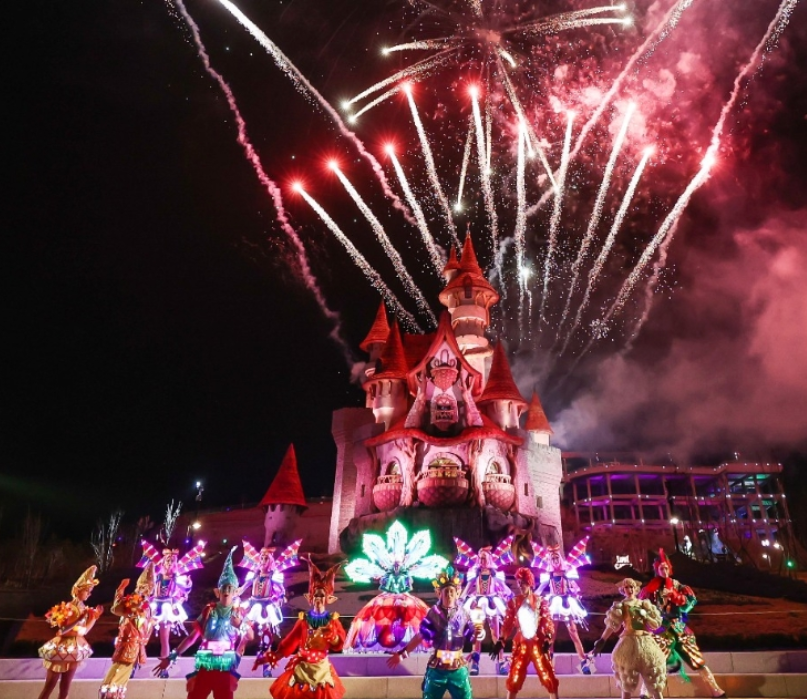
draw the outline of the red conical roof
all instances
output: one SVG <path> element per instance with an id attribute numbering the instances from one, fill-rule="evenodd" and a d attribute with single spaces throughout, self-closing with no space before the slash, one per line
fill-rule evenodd
<path id="1" fill-rule="evenodd" d="M 386 344 L 379 359 L 379 366 L 371 378 L 374 379 L 382 378 L 389 379 L 406 379 L 408 371 L 408 364 L 399 327 L 397 322 L 393 322 Z"/>
<path id="2" fill-rule="evenodd" d="M 525 424 L 525 430 L 541 432 L 552 434 L 553 432 L 543 408 L 536 392 L 533 392 L 532 398 L 527 411 L 527 416 Z"/>
<path id="3" fill-rule="evenodd" d="M 384 302 L 382 301 L 379 307 L 373 324 L 365 339 L 360 343 L 360 348 L 364 351 L 369 353 L 370 344 L 382 344 L 386 342 L 390 331 L 390 327 L 387 318 Z"/>
<path id="4" fill-rule="evenodd" d="M 456 275 L 439 294 L 440 301 L 447 306 L 453 292 L 469 287 L 482 291 L 485 298 L 484 306 L 487 307 L 499 301 L 499 295 L 486 279 L 478 262 L 469 231 L 466 237 L 464 243 L 458 271 Z"/>
<path id="5" fill-rule="evenodd" d="M 279 504 L 286 504 L 307 507 L 303 489 L 299 476 L 295 451 L 293 444 L 290 444 L 279 469 L 259 505 L 264 506 Z"/>
<path id="6" fill-rule="evenodd" d="M 513 401 L 526 406 L 527 402 L 520 393 L 513 379 L 503 344 L 500 342 L 495 346 L 489 376 L 484 390 L 477 402 L 479 404 L 490 401 L 498 400 Z"/>
<path id="7" fill-rule="evenodd" d="M 482 271 L 479 265 L 472 242 L 470 230 L 466 235 L 463 247 L 460 265 L 461 272 L 469 272 L 467 273 L 482 275 Z"/>
<path id="8" fill-rule="evenodd" d="M 455 247 L 452 244 L 450 251 L 449 257 L 447 262 L 443 270 L 443 274 L 446 274 L 448 272 L 460 269 L 461 266 L 457 256 Z"/>

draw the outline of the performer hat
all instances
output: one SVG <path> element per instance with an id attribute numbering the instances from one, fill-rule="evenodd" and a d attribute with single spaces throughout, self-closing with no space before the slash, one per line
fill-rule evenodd
<path id="1" fill-rule="evenodd" d="M 653 561 L 653 567 L 657 575 L 659 575 L 659 568 L 662 564 L 666 564 L 668 567 L 668 574 L 672 576 L 673 570 L 672 565 L 663 548 L 660 548 L 658 557 Z"/>
<path id="2" fill-rule="evenodd" d="M 336 564 L 323 573 L 311 560 L 310 556 L 303 559 L 308 563 L 309 571 L 309 592 L 303 596 L 310 603 L 312 603 L 316 591 L 320 590 L 324 591 L 326 604 L 330 604 L 338 599 L 333 595 L 335 584 L 335 577 L 337 572 L 343 563 Z"/>
<path id="3" fill-rule="evenodd" d="M 232 547 L 225 560 L 221 575 L 220 576 L 218 581 L 217 588 L 220 589 L 228 585 L 233 587 L 238 588 L 239 582 L 233 568 L 232 559 L 233 553 L 237 547 Z"/>
<path id="4" fill-rule="evenodd" d="M 97 567 L 93 565 L 86 569 L 74 584 L 72 587 L 72 593 L 74 597 L 79 590 L 88 587 L 93 588 L 99 584 L 99 580 L 95 578 Z"/>
<path id="5" fill-rule="evenodd" d="M 155 586 L 154 568 L 151 562 L 148 562 L 138 578 L 135 587 L 135 592 L 145 597 L 153 597 Z"/>
<path id="6" fill-rule="evenodd" d="M 527 583 L 531 589 L 535 587 L 535 582 L 534 575 L 531 569 L 526 567 L 520 567 L 515 574 L 515 578 L 518 583 Z"/>
<path id="7" fill-rule="evenodd" d="M 444 570 L 438 573 L 436 577 L 432 582 L 435 590 L 439 591 L 446 587 L 450 586 L 459 587 L 462 583 L 462 574 L 458 572 L 449 564 Z"/>

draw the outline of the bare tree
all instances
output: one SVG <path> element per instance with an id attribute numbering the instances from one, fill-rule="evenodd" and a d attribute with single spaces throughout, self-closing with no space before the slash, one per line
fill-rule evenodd
<path id="1" fill-rule="evenodd" d="M 131 564 L 134 565 L 136 557 L 139 556 L 140 549 L 139 544 L 144 535 L 154 527 L 154 523 L 148 515 L 138 518 L 133 528 L 133 535 L 131 545 Z"/>
<path id="2" fill-rule="evenodd" d="M 95 529 L 91 535 L 91 544 L 94 551 L 99 572 L 103 573 L 110 568 L 114 559 L 114 548 L 117 535 L 124 512 L 119 509 L 111 513 L 108 517 L 106 521 L 99 519 Z"/>
<path id="3" fill-rule="evenodd" d="M 42 541 L 42 519 L 39 513 L 34 515 L 29 508 L 22 523 L 21 539 L 19 553 L 20 571 L 26 588 L 30 586 Z"/>
<path id="4" fill-rule="evenodd" d="M 167 505 L 165 517 L 160 529 L 158 537 L 164 546 L 168 545 L 172 535 L 182 508 L 182 502 L 175 503 L 174 499 Z"/>

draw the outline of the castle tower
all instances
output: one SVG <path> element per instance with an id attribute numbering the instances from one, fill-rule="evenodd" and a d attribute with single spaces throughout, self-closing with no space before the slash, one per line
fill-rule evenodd
<path id="1" fill-rule="evenodd" d="M 371 328 L 367 335 L 360 345 L 361 349 L 370 355 L 368 366 L 366 370 L 366 374 L 368 378 L 375 369 L 375 363 L 381 354 L 390 332 L 390 328 L 387 317 L 385 305 L 382 300 L 379 306 L 375 319 Z"/>
<path id="2" fill-rule="evenodd" d="M 488 379 L 483 392 L 476 402 L 489 418 L 503 430 L 517 429 L 520 425 L 520 416 L 527 407 L 527 403 L 520 393 L 513 379 L 503 345 L 500 341 L 494 349 L 492 362 Z"/>
<path id="3" fill-rule="evenodd" d="M 527 414 L 525 425 L 525 430 L 529 432 L 531 440 L 549 447 L 550 443 L 550 437 L 553 433 L 553 431 L 537 394 L 534 390 Z"/>
<path id="4" fill-rule="evenodd" d="M 390 428 L 391 424 L 405 415 L 408 408 L 407 374 L 408 370 L 403 344 L 398 324 L 394 322 L 388 338 L 372 372 L 367 372 L 368 378 L 363 387 L 366 393 L 366 406 L 372 409 L 377 423 L 383 423 L 386 429 Z"/>
<path id="5" fill-rule="evenodd" d="M 457 256 L 455 247 L 452 244 L 450 251 L 449 258 L 442 272 L 446 282 L 446 284 L 450 283 L 456 276 L 460 269 L 460 264 Z"/>
<path id="6" fill-rule="evenodd" d="M 265 526 L 264 546 L 282 545 L 291 543 L 292 537 L 291 533 L 298 517 L 307 506 L 298 471 L 296 455 L 294 445 L 290 443 L 280 467 L 259 505 L 266 508 L 265 513 Z"/>
<path id="7" fill-rule="evenodd" d="M 484 276 L 477 260 L 470 234 L 466 234 L 458 270 L 450 269 L 451 259 L 447 265 L 449 282 L 439 295 L 439 300 L 451 313 L 451 324 L 458 344 L 467 359 L 483 376 L 487 374 L 485 361 L 492 353 L 485 333 L 490 323 L 489 309 L 499 301 L 499 296 Z"/>

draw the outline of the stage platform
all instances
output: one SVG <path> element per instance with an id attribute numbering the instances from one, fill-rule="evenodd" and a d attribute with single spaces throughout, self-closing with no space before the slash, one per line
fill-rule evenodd
<path id="1" fill-rule="evenodd" d="M 706 658 L 718 681 L 732 699 L 807 699 L 807 650 L 762 652 L 708 653 Z M 418 699 L 427 656 L 414 654 L 391 673 L 386 666 L 386 656 L 376 654 L 332 656 L 332 660 L 346 687 L 346 699 Z M 621 696 L 610 671 L 610 655 L 596 658 L 596 673 L 587 677 L 576 671 L 577 657 L 560 653 L 555 660 L 560 682 L 559 694 L 564 699 L 603 699 Z M 42 687 L 45 671 L 39 659 L 0 659 L 0 698 L 5 699 L 35 699 Z M 141 669 L 129 685 L 127 699 L 185 699 L 184 675 L 193 671 L 193 657 L 180 658 L 167 680 L 149 678 L 149 670 L 155 663 Z M 70 699 L 97 699 L 100 682 L 111 662 L 109 658 L 90 658 L 78 672 L 72 686 Z M 505 677 L 495 677 L 493 663 L 485 655 L 481 663 L 481 675 L 472 679 L 475 699 L 500 699 L 506 696 Z M 242 676 L 235 699 L 267 699 L 270 680 L 260 677 L 260 672 L 251 672 L 253 657 L 243 658 L 241 666 Z M 677 676 L 670 676 L 666 697 L 710 697 L 709 690 L 696 674 L 688 684 Z M 519 696 L 524 699 L 534 699 L 548 696 L 532 674 Z"/>

